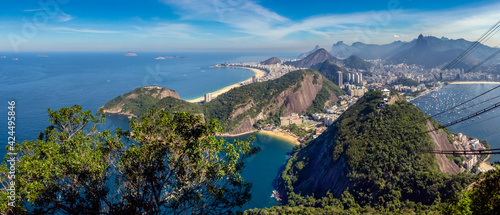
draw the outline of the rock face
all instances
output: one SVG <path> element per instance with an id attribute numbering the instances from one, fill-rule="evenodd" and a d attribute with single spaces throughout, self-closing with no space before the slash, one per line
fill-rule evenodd
<path id="1" fill-rule="evenodd" d="M 323 87 L 323 78 L 316 78 L 316 84 L 313 83 L 315 78 L 315 74 L 307 74 L 299 84 L 296 84 L 282 92 L 276 95 L 269 101 L 269 105 L 262 112 L 257 115 L 257 117 L 247 117 L 242 120 L 240 125 L 238 126 L 230 133 L 235 134 L 247 132 L 255 129 L 253 126 L 258 120 L 266 118 L 270 112 L 274 112 L 279 111 L 282 106 L 283 108 L 283 114 L 288 115 L 292 113 L 300 113 L 307 110 L 312 104 L 319 92 Z M 235 109 L 231 115 L 232 119 L 245 112 L 250 110 L 253 105 L 253 100 L 250 100 L 245 106 Z M 339 100 L 334 93 L 330 91 L 330 97 L 327 103 L 335 103 Z"/>
<path id="2" fill-rule="evenodd" d="M 233 89 L 208 103 L 204 104 L 204 113 L 207 118 L 217 119 L 229 134 L 234 135 L 256 130 L 253 125 L 260 120 L 266 120 L 270 115 L 277 116 L 281 116 L 288 115 L 292 113 L 305 114 L 309 108 L 314 107 L 322 111 L 328 105 L 338 102 L 337 94 L 342 94 L 342 90 L 332 83 L 319 73 L 313 70 L 299 70 L 287 74 L 280 78 L 270 81 L 257 83 Z"/>
<path id="3" fill-rule="evenodd" d="M 435 146 L 435 150 L 448 150 L 450 151 L 457 150 L 449 141 L 446 133 L 442 131 L 436 132 L 434 127 L 430 121 L 428 121 L 426 125 L 427 125 L 428 130 L 431 131 L 429 134 Z M 460 167 L 449 159 L 443 154 L 435 154 L 437 162 L 439 166 L 441 171 L 445 173 L 454 174 L 461 172 Z"/>

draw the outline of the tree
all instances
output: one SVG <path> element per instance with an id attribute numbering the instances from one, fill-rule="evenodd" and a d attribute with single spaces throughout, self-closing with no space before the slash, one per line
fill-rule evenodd
<path id="1" fill-rule="evenodd" d="M 461 195 L 460 200 L 453 202 L 445 208 L 444 212 L 450 214 L 497 214 L 500 210 L 500 169 L 498 166 L 497 169 L 489 171 L 481 175 L 480 179 L 471 185 L 470 189 L 464 190 L 463 194 Z"/>
<path id="2" fill-rule="evenodd" d="M 214 135 L 223 131 L 215 119 L 205 123 L 200 116 L 196 116 L 185 113 L 174 113 L 152 110 L 138 122 L 132 120 L 130 126 L 131 132 L 123 132 L 118 128 L 114 135 L 109 130 L 99 131 L 96 127 L 105 121 L 103 112 L 94 115 L 89 111 L 82 111 L 82 107 L 76 105 L 70 108 L 62 108 L 58 111 L 48 110 L 51 125 L 36 140 L 26 141 L 17 146 L 19 156 L 15 181 L 16 185 L 16 207 L 7 206 L 7 195 L 2 193 L 1 213 L 25 214 L 52 214 L 56 213 L 73 214 L 138 214 L 229 213 L 249 200 L 251 184 L 242 179 L 240 174 L 244 166 L 243 160 L 257 152 L 259 148 L 251 148 L 249 142 L 236 140 L 233 144 L 221 139 L 217 139 Z M 0 174 L 2 184 L 6 189 L 9 181 L 7 167 L 4 161 Z"/>

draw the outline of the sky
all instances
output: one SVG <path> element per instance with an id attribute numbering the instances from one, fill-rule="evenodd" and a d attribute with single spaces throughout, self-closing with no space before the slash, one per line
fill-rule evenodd
<path id="1" fill-rule="evenodd" d="M 320 1 L 270 0 L 90 0 L 83 1 L 71 0 L 42 0 L 36 1 L 19 0 L 0 2 L 0 52 L 94 51 L 132 51 L 136 52 L 157 51 L 307 51 L 318 45 L 329 50 L 334 43 L 341 41 L 349 45 L 355 42 L 374 44 L 386 44 L 397 40 L 408 41 L 416 38 L 419 34 L 475 41 L 500 19 L 500 2 L 493 0 L 402 0 L 368 1 L 324 0 Z M 494 36 L 485 43 L 490 46 L 500 45 L 500 34 Z"/>

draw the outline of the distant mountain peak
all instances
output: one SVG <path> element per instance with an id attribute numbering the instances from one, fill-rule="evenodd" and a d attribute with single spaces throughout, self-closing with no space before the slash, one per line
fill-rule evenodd
<path id="1" fill-rule="evenodd" d="M 319 48 L 320 50 L 320 46 L 318 45 L 317 45 L 313 48 L 314 49 L 308 52 L 304 53 L 303 53 L 298 56 L 299 59 L 302 59 L 314 52 L 318 50 Z"/>
<path id="2" fill-rule="evenodd" d="M 417 40 L 421 40 L 425 38 L 422 36 L 424 35 L 420 34 L 417 39 Z"/>
<path id="3" fill-rule="evenodd" d="M 330 53 L 323 48 L 321 48 L 317 50 L 300 60 L 288 63 L 290 65 L 300 68 L 310 68 L 314 65 L 320 63 L 321 63 L 326 60 L 337 61 L 338 61 L 338 59 L 330 54 Z"/>
<path id="4" fill-rule="evenodd" d="M 279 63 L 283 62 L 278 58 L 276 57 L 272 57 L 266 60 L 261 62 L 262 65 L 270 65 Z"/>

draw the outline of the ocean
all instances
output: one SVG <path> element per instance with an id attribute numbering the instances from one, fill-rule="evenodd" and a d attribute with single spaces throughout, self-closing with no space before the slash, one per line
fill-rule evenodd
<path id="1" fill-rule="evenodd" d="M 451 84 L 444 87 L 439 91 L 417 99 L 411 102 L 428 114 L 433 115 L 441 112 L 464 102 L 480 94 L 497 86 L 494 84 Z M 452 132 L 464 134 L 469 137 L 473 137 L 487 140 L 492 148 L 500 148 L 500 109 L 496 109 L 485 113 L 474 118 L 451 126 L 446 128 Z M 494 104 L 500 102 L 500 89 L 496 89 L 486 94 L 449 112 L 437 116 L 434 118 L 443 125 L 467 116 Z M 500 155 L 492 155 L 490 162 L 500 161 Z"/>
<path id="2" fill-rule="evenodd" d="M 299 54 L 281 53 L 137 53 L 137 57 L 127 57 L 122 53 L 42 53 L 49 57 L 36 57 L 38 53 L 23 53 L 14 55 L 0 52 L 0 56 L 8 56 L 0 59 L 0 103 L 5 106 L 0 108 L 0 116 L 4 116 L 5 122 L 0 124 L 0 152 L 2 156 L 6 154 L 8 101 L 12 100 L 16 101 L 16 140 L 20 142 L 33 139 L 49 125 L 48 121 L 47 108 L 54 110 L 78 104 L 85 109 L 95 112 L 108 101 L 141 86 L 156 85 L 176 90 L 181 98 L 186 100 L 201 97 L 206 93 L 215 91 L 229 85 L 243 81 L 253 76 L 253 72 L 247 69 L 235 68 L 208 68 L 216 64 L 227 62 L 258 62 L 274 56 L 290 59 L 294 58 Z M 253 183 L 252 200 L 244 206 L 244 209 L 268 207 L 278 204 L 270 196 L 273 190 L 272 183 L 278 173 L 279 168 L 286 163 L 286 155 L 293 148 L 292 144 L 282 140 L 258 134 L 254 145 L 261 147 L 263 150 L 249 159 L 243 174 L 245 179 Z M 106 123 L 100 128 L 113 130 L 117 127 L 128 128 L 128 120 L 125 116 L 107 116 Z M 175 56 L 188 58 L 167 58 L 163 60 L 155 60 L 156 57 Z M 11 60 L 18 57 L 17 61 Z"/>

